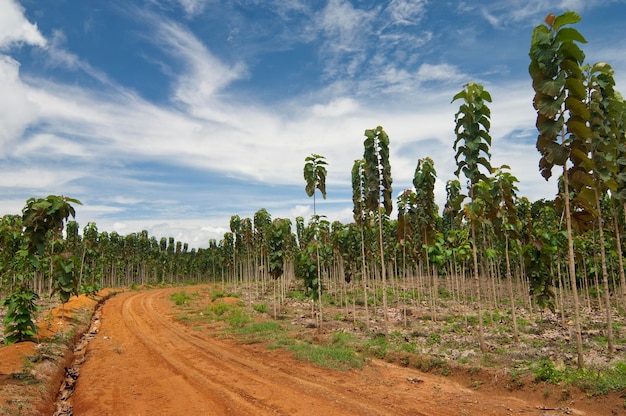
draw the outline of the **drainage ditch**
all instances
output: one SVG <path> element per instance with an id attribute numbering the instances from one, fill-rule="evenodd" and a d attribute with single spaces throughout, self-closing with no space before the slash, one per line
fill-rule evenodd
<path id="1" fill-rule="evenodd" d="M 101 320 L 102 308 L 104 304 L 104 298 L 97 306 L 92 317 L 88 331 L 84 333 L 74 348 L 73 352 L 74 356 L 71 366 L 64 368 L 65 374 L 56 397 L 55 406 L 56 410 L 52 416 L 73 416 L 73 410 L 69 400 L 73 393 L 80 373 L 80 368 L 86 358 L 85 356 L 89 342 L 95 338 L 99 331 Z"/>

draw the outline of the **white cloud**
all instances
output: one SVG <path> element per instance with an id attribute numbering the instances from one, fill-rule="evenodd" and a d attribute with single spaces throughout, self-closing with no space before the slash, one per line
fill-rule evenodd
<path id="1" fill-rule="evenodd" d="M 207 49 L 195 36 L 182 26 L 170 21 L 160 21 L 156 35 L 156 41 L 171 54 L 181 59 L 185 66 L 182 73 L 178 78 L 174 98 L 190 106 L 208 104 L 215 96 L 221 90 L 231 82 L 244 76 L 247 70 L 240 64 L 228 66 L 211 54 Z"/>
<path id="2" fill-rule="evenodd" d="M 188 16 L 194 16 L 199 14 L 203 12 L 207 6 L 212 0 L 179 0 L 182 7 Z"/>
<path id="3" fill-rule="evenodd" d="M 390 16 L 393 24 L 412 25 L 419 23 L 423 18 L 427 2 L 426 0 L 391 0 L 386 9 Z"/>
<path id="4" fill-rule="evenodd" d="M 419 68 L 416 75 L 417 80 L 422 83 L 432 81 L 443 81 L 447 82 L 454 81 L 459 81 L 467 78 L 467 76 L 461 73 L 455 66 L 448 64 L 432 64 L 424 63 Z"/>
<path id="5" fill-rule="evenodd" d="M 36 24 L 30 23 L 24 16 L 24 10 L 15 0 L 0 0 L 0 50 L 6 50 L 14 45 L 27 44 L 43 47 L 46 45 L 46 41 L 39 31 Z"/>
<path id="6" fill-rule="evenodd" d="M 27 126 L 37 118 L 38 107 L 30 95 L 29 88 L 23 84 L 19 77 L 19 63 L 11 58 L 0 54 L 0 91 L 3 91 L 0 95 L 0 157 L 5 156 L 12 151 L 17 139 L 21 136 Z"/>
<path id="7" fill-rule="evenodd" d="M 370 29 L 370 22 L 377 14 L 378 10 L 371 11 L 369 12 L 355 8 L 349 1 L 343 0 L 330 0 L 318 19 L 318 26 L 325 34 L 328 39 L 325 46 L 336 52 L 350 52 L 359 49 L 365 40 Z"/>
<path id="8" fill-rule="evenodd" d="M 42 190 L 51 189 L 59 189 L 69 182 L 83 176 L 83 172 L 76 170 L 64 170 L 28 167 L 17 170 L 6 170 L 0 171 L 0 187 L 11 190 L 30 189 Z"/>

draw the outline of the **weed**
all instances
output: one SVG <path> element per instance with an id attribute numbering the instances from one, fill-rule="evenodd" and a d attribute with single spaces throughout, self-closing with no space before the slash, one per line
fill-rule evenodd
<path id="1" fill-rule="evenodd" d="M 375 336 L 369 340 L 365 344 L 365 351 L 371 354 L 380 359 L 384 359 L 386 355 L 389 348 L 389 345 L 387 340 L 384 336 L 380 335 L 381 336 Z"/>
<path id="2" fill-rule="evenodd" d="M 306 296 L 304 292 L 300 291 L 292 291 L 286 296 L 289 298 L 298 300 L 302 301 L 306 300 Z"/>
<path id="3" fill-rule="evenodd" d="M 440 344 L 441 342 L 441 338 L 439 334 L 435 333 L 430 333 L 432 334 L 429 334 L 426 340 L 427 345 L 431 345 Z"/>
<path id="4" fill-rule="evenodd" d="M 309 361 L 323 367 L 341 370 L 347 370 L 351 368 L 355 368 L 362 369 L 365 361 L 363 357 L 359 355 L 352 349 L 341 346 L 336 346 L 332 345 L 326 346 L 320 346 L 308 344 L 295 344 L 287 347 L 293 352 L 297 359 Z"/>
<path id="5" fill-rule="evenodd" d="M 227 297 L 238 298 L 239 298 L 239 295 L 235 293 L 218 291 L 214 291 L 216 292 L 212 292 L 210 298 L 212 302 L 213 302 L 218 299 Z"/>
<path id="6" fill-rule="evenodd" d="M 253 310 L 260 313 L 266 313 L 268 308 L 266 301 L 262 303 L 252 305 Z"/>
<path id="7" fill-rule="evenodd" d="M 224 315 L 226 312 L 235 308 L 231 305 L 221 302 L 216 304 L 208 306 L 206 310 L 208 316 L 220 317 Z"/>
<path id="8" fill-rule="evenodd" d="M 537 381 L 544 381 L 549 383 L 556 384 L 563 380 L 563 375 L 554 365 L 551 360 L 547 359 L 541 359 L 537 364 L 533 371 L 534 371 L 535 379 Z"/>
<path id="9" fill-rule="evenodd" d="M 180 306 L 188 303 L 192 298 L 192 296 L 188 294 L 184 291 L 179 291 L 181 292 L 176 292 L 171 294 L 170 296 L 170 300 L 172 300 L 178 306 Z"/>
<path id="10" fill-rule="evenodd" d="M 247 314 L 240 308 L 236 308 L 231 310 L 228 319 L 229 325 L 233 328 L 242 328 L 252 320 L 250 316 Z"/>
<path id="11" fill-rule="evenodd" d="M 612 391 L 621 392 L 626 390 L 626 362 L 617 362 L 613 368 L 609 368 L 601 371 L 589 368 L 572 370 L 565 373 L 565 378 L 567 382 L 593 395 L 599 395 L 606 394 Z"/>

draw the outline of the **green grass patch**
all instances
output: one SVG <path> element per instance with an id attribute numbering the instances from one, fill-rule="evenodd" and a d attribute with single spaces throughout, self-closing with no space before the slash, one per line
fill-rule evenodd
<path id="1" fill-rule="evenodd" d="M 268 307 L 266 302 L 261 303 L 252 305 L 253 310 L 260 313 L 267 313 L 267 311 Z"/>
<path id="2" fill-rule="evenodd" d="M 208 306 L 205 310 L 205 314 L 210 318 L 216 319 L 223 316 L 235 308 L 235 306 L 222 302 L 221 302 Z"/>
<path id="3" fill-rule="evenodd" d="M 235 293 L 229 292 L 223 292 L 218 290 L 211 293 L 210 299 L 213 302 L 218 299 L 223 298 L 230 297 L 235 298 L 239 298 L 239 295 Z"/>
<path id="4" fill-rule="evenodd" d="M 275 321 L 262 321 L 264 322 L 253 323 L 234 329 L 234 332 L 241 338 L 243 343 L 249 344 L 254 343 L 269 342 L 268 348 L 277 348 L 288 345 L 292 342 L 289 338 L 286 331 L 281 324 Z"/>
<path id="5" fill-rule="evenodd" d="M 193 296 L 184 291 L 181 291 L 173 293 L 170 296 L 170 300 L 174 302 L 177 306 L 181 306 L 187 304 L 189 301 L 193 299 Z"/>
<path id="6" fill-rule="evenodd" d="M 311 362 L 322 367 L 339 370 L 346 371 L 352 368 L 362 369 L 366 360 L 352 349 L 343 346 L 331 345 L 323 346 L 307 344 L 293 344 L 288 347 L 294 354 L 297 359 Z"/>
<path id="7" fill-rule="evenodd" d="M 573 385 L 590 394 L 595 395 L 603 395 L 613 391 L 626 394 L 626 362 L 622 361 L 616 363 L 613 368 L 599 370 L 595 370 L 590 368 L 569 370 L 565 371 L 563 377 L 567 383 Z"/>

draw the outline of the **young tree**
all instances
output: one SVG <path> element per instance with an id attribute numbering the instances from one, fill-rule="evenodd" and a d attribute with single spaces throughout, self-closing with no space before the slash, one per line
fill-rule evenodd
<path id="1" fill-rule="evenodd" d="M 322 291 L 321 271 L 319 242 L 319 219 L 316 210 L 316 189 L 319 190 L 325 200 L 326 198 L 326 176 L 327 174 L 325 157 L 317 154 L 313 154 L 305 158 L 304 174 L 304 178 L 306 182 L 305 191 L 309 197 L 313 196 L 314 213 L 313 217 L 316 231 L 315 232 L 316 239 L 315 243 L 316 247 L 317 281 L 313 283 L 317 285 L 317 293 L 319 309 L 319 323 L 318 328 L 321 329 L 323 321 L 322 308 L 322 299 L 321 295 Z"/>
<path id="2" fill-rule="evenodd" d="M 373 129 L 369 129 L 365 130 L 364 153 L 364 187 L 365 205 L 370 212 L 376 213 L 378 218 L 379 242 L 383 299 L 383 310 L 385 325 L 385 337 L 388 333 L 387 286 L 386 265 L 384 253 L 383 236 L 383 225 L 382 221 L 383 213 L 387 216 L 391 215 L 392 207 L 392 201 L 391 197 L 392 191 L 391 183 L 392 185 L 391 168 L 389 162 L 389 138 L 387 134 L 380 125 Z"/>
<path id="3" fill-rule="evenodd" d="M 573 293 L 578 357 L 578 365 L 581 369 L 584 365 L 576 275 L 572 228 L 573 216 L 571 211 L 570 186 L 580 188 L 580 181 L 587 177 L 589 166 L 585 163 L 589 152 L 587 141 L 591 134 L 588 124 L 589 112 L 585 104 L 586 92 L 581 66 L 584 60 L 584 54 L 576 43 L 586 43 L 585 39 L 576 29 L 566 26 L 580 22 L 580 16 L 573 12 L 567 12 L 557 17 L 550 13 L 546 18 L 545 23 L 536 27 L 533 31 L 529 55 L 531 59 L 529 70 L 535 95 L 533 102 L 534 107 L 537 111 L 537 126 L 539 133 L 537 140 L 537 148 L 541 154 L 539 168 L 543 177 L 548 180 L 552 174 L 552 169 L 555 165 L 563 167 L 563 196 L 568 239 L 570 280 Z M 578 202 L 583 206 L 588 206 L 583 197 Z M 573 164 L 569 170 L 567 164 L 568 160 Z"/>
<path id="4" fill-rule="evenodd" d="M 51 232 L 61 233 L 67 220 L 70 216 L 75 217 L 75 208 L 69 203 L 82 204 L 78 200 L 62 196 L 49 195 L 45 198 L 29 198 L 22 212 L 23 235 L 26 246 L 18 252 L 23 272 L 19 276 L 20 284 L 10 296 L 2 300 L 2 306 L 8 306 L 7 314 L 4 319 L 5 325 L 5 343 L 10 344 L 31 339 L 37 334 L 37 328 L 31 318 L 36 309 L 35 302 L 38 296 L 30 286 L 31 281 L 25 272 L 32 265 L 36 270 L 39 266 L 41 257 L 44 253 L 46 242 Z M 76 280 L 74 278 L 74 263 L 61 256 L 56 256 L 54 268 L 57 272 L 53 285 L 59 292 L 63 303 L 67 302 L 72 293 L 77 294 Z"/>
<path id="5" fill-rule="evenodd" d="M 476 187 L 479 182 L 488 178 L 480 169 L 481 166 L 489 172 L 491 171 L 489 148 L 491 144 L 491 139 L 489 135 L 490 123 L 490 110 L 485 102 L 492 102 L 490 94 L 485 90 L 483 86 L 472 82 L 466 85 L 462 91 L 455 95 L 452 102 L 462 98 L 463 102 L 455 116 L 456 125 L 455 129 L 456 139 L 453 147 L 457 152 L 455 157 L 457 164 L 456 177 L 461 171 L 467 179 L 471 202 L 465 211 L 470 223 L 472 246 L 474 281 L 478 305 L 479 341 L 481 352 L 486 353 L 486 346 L 484 340 L 484 333 L 482 309 L 480 275 L 479 275 L 477 255 L 476 224 L 480 219 L 480 208 L 481 204 L 476 197 Z"/>

